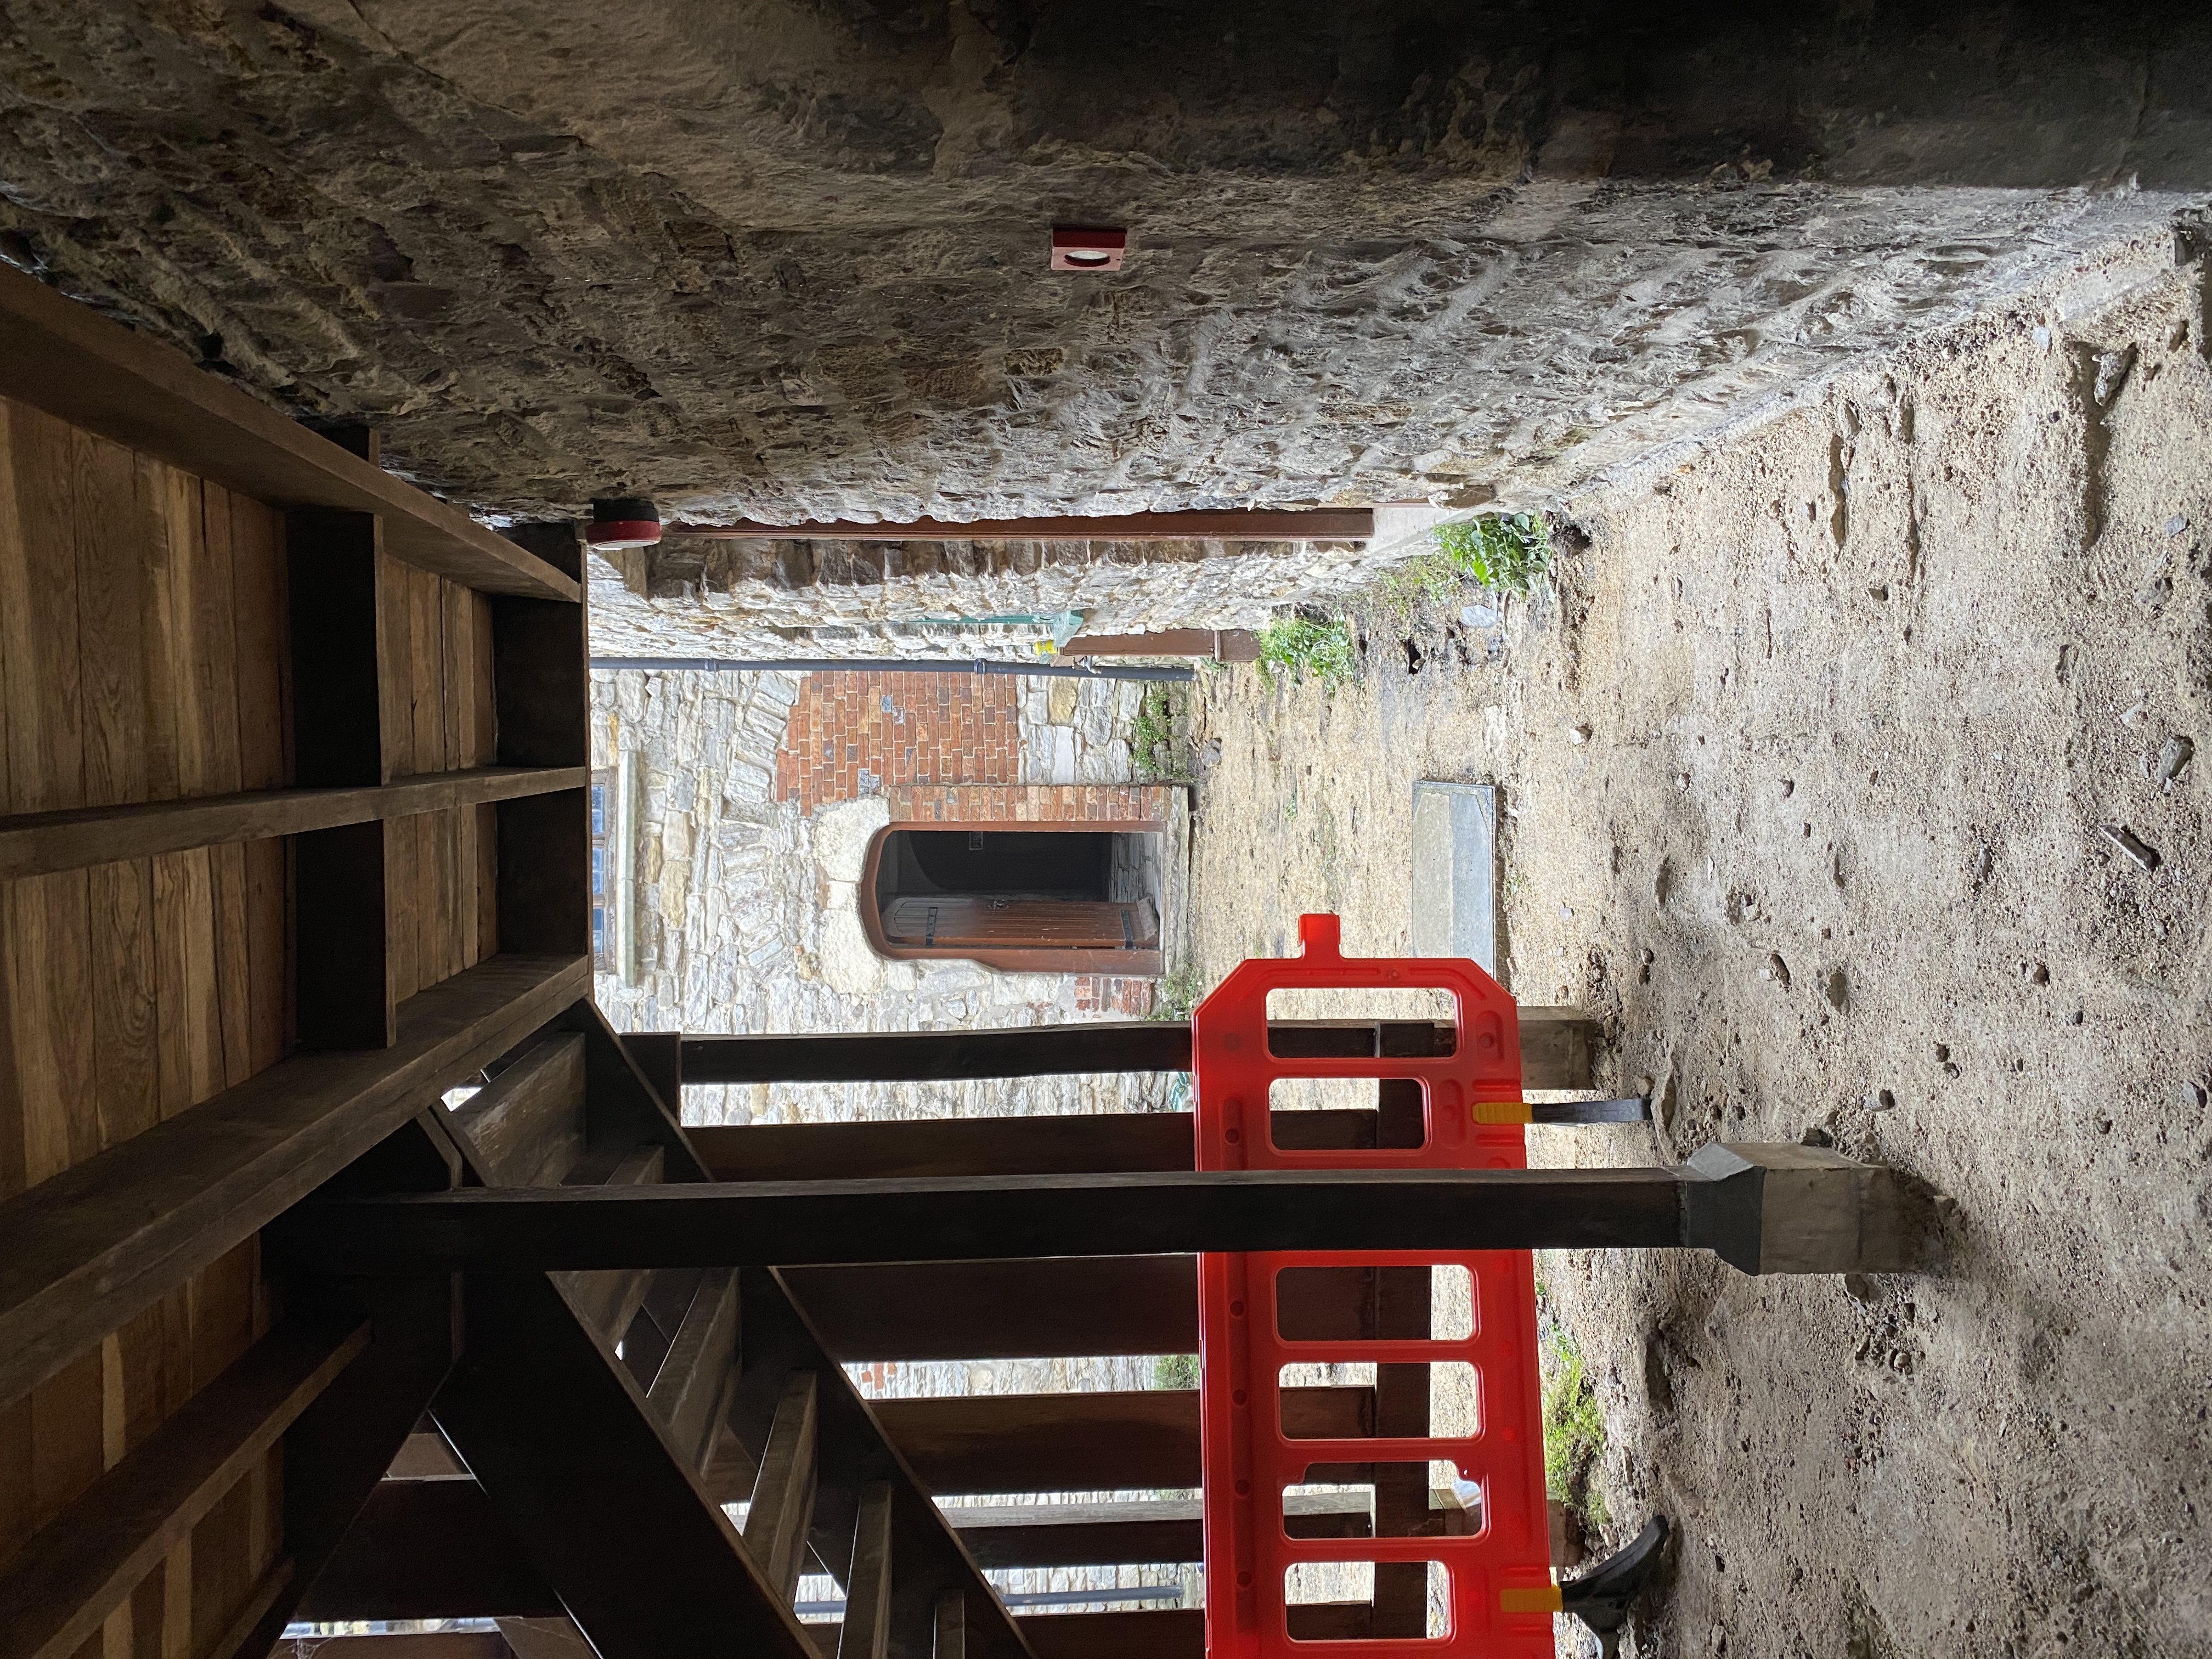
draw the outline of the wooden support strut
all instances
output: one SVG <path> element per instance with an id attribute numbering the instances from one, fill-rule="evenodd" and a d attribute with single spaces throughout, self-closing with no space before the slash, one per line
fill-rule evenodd
<path id="1" fill-rule="evenodd" d="M 748 1036 L 684 1035 L 681 1039 L 681 1078 L 685 1084 L 823 1081 L 921 1081 L 1100 1073 L 1188 1071 L 1191 1064 L 1189 1025 L 1183 1020 L 1065 1024 L 992 1030 Z M 1519 1010 L 1523 1086 L 1541 1091 L 1589 1088 L 1595 1022 L 1573 1008 L 1528 1006 Z M 1302 1058 L 1363 1057 L 1402 1051 L 1389 1046 L 1402 1028 L 1429 1025 L 1429 1022 L 1276 1021 L 1269 1025 L 1271 1050 L 1279 1056 Z M 1441 1027 L 1443 1048 L 1420 1051 L 1449 1053 L 1449 1027 Z"/>
<path id="2" fill-rule="evenodd" d="M 385 522 L 385 547 L 394 557 L 480 591 L 575 602 L 580 591 L 575 580 L 439 500 L 285 416 L 149 335 L 133 331 L 55 292 L 27 274 L 0 264 L 0 393 L 20 398 L 64 420 L 271 505 L 374 514 Z"/>
<path id="3" fill-rule="evenodd" d="M 422 1091 L 445 1085 L 499 1054 L 589 988 L 588 959 L 501 956 L 418 994 L 403 1007 L 397 1046 L 370 1053 L 297 1055 L 0 1204 L 0 1403 L 17 1399 L 101 1336 L 268 1223 L 381 1140 L 419 1109 Z"/>
<path id="4" fill-rule="evenodd" d="M 706 1183 L 630 1188 L 491 1189 L 333 1200 L 296 1210 L 270 1236 L 306 1259 L 365 1271 L 404 1263 L 472 1269 L 586 1268 L 1254 1251 L 1711 1248 L 1747 1272 L 1885 1271 L 1908 1255 L 1901 1189 L 1891 1172 L 1795 1144 L 1714 1144 L 1686 1166 L 1638 1169 L 1230 1171 L 802 1182 Z"/>

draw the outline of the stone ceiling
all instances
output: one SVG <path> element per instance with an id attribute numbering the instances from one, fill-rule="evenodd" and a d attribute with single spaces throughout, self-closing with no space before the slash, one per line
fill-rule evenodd
<path id="1" fill-rule="evenodd" d="M 396 471 L 497 514 L 573 513 L 592 494 L 647 492 L 692 517 L 937 517 L 1527 495 L 1713 431 L 1848 360 L 2087 270 L 2107 285 L 2170 255 L 2168 224 L 2212 186 L 2212 21 L 2185 7 L 2100 7 L 2095 22 L 2044 23 L 2044 9 L 1843 3 L 1778 22 L 1725 9 L 1290 3 L 636 0 L 620 8 L 513 0 L 0 0 L 0 255 L 175 343 L 298 414 L 375 421 Z M 1052 276 L 1043 254 L 1054 221 L 1127 225 L 1132 252 L 1120 274 Z"/>

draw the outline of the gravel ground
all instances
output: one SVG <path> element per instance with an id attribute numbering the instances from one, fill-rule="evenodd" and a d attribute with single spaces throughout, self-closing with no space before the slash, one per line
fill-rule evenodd
<path id="1" fill-rule="evenodd" d="M 2200 1511 L 2212 1481 L 2212 1161 L 2208 1069 L 2205 742 L 2212 740 L 2212 392 L 2201 273 L 2183 269 L 2086 313 L 2027 299 L 1840 379 L 1758 424 L 1566 503 L 1553 587 L 1486 625 L 1474 593 L 1365 605 L 1361 679 L 1334 696 L 1236 671 L 1207 682 L 1192 715 L 1199 767 L 1193 945 L 1205 983 L 1245 955 L 1280 953 L 1302 908 L 1340 910 L 1349 951 L 1407 950 L 1410 786 L 1423 776 L 1505 786 L 1509 983 L 1524 1000 L 1580 1003 L 1607 1023 L 1601 1085 L 1656 1093 L 1655 1125 L 1530 1133 L 1535 1163 L 1679 1161 L 1711 1139 L 1816 1140 L 1909 1170 L 1938 1194 L 1937 1267 L 1922 1274 L 1753 1280 L 1701 1256 L 1559 1254 L 1540 1263 L 1551 1307 L 1588 1356 L 1607 1430 L 1596 1479 L 1617 1543 L 1656 1510 L 1676 1523 L 1666 1584 L 1622 1650 L 1650 1655 L 2197 1655 L 2212 1650 L 2212 1549 Z"/>

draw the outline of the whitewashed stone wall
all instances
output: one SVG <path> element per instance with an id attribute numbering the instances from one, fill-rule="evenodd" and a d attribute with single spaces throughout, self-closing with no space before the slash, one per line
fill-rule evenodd
<path id="1" fill-rule="evenodd" d="M 1429 545 L 1411 530 L 1368 544 L 1336 543 L 898 543 L 678 540 L 589 560 L 595 648 L 605 654 L 774 658 L 981 654 L 1005 659 L 1032 657 L 1052 630 L 1047 623 L 959 627 L 955 620 L 1079 612 L 1088 632 L 1120 634 L 1180 628 L 1255 629 L 1285 604 L 1324 601 L 1368 584 L 1391 563 Z M 1441 514 L 1399 514 L 1423 527 Z"/>
<path id="2" fill-rule="evenodd" d="M 1028 1025 L 1097 1018 L 1077 1008 L 1075 975 L 1004 973 L 965 961 L 886 962 L 869 949 L 857 919 L 857 885 L 866 842 L 889 815 L 880 797 L 830 805 L 811 815 L 774 799 L 774 759 L 799 685 L 797 676 L 768 672 L 622 672 L 592 675 L 592 764 L 612 767 L 622 750 L 637 751 L 641 770 L 635 983 L 603 972 L 594 986 L 599 1002 L 617 1030 L 736 1033 L 888 1030 Z M 703 1123 L 936 1117 L 1165 1108 L 1171 1083 L 1168 1077 L 1049 1078 L 964 1084 L 731 1085 L 687 1089 L 685 1121 Z M 1122 704 L 1112 684 L 1064 682 L 1081 693 L 1057 726 L 1048 698 L 1034 738 L 1024 705 L 1023 764 L 1075 770 L 1082 781 L 1126 781 L 1127 744 L 1112 734 Z M 1121 772 L 1103 775 L 1118 754 Z"/>

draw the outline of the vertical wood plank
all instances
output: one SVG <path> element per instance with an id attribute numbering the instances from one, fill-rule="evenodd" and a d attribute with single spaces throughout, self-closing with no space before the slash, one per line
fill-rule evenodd
<path id="1" fill-rule="evenodd" d="M 483 959 L 481 952 L 478 832 L 480 819 L 477 809 L 465 806 L 453 812 L 453 836 L 455 955 L 459 969 L 471 967 Z"/>
<path id="2" fill-rule="evenodd" d="M 16 811 L 63 809 L 83 805 L 83 759 L 74 526 L 70 478 L 72 449 L 70 428 L 26 404 L 9 403 L 7 434 L 12 465 L 15 534 L 0 534 L 0 687 L 9 705 L 8 736 L 10 807 Z"/>
<path id="3" fill-rule="evenodd" d="M 433 772 L 442 769 L 445 748 L 444 646 L 439 578 L 433 573 L 406 566 L 410 648 L 407 685 L 410 710 L 413 769 L 417 773 Z"/>
<path id="4" fill-rule="evenodd" d="M 33 1186 L 99 1150 L 95 1092 L 88 880 L 84 871 L 18 879 L 7 884 L 0 925 L 4 925 L 10 1027 L 23 1127 L 24 1182 Z"/>
<path id="5" fill-rule="evenodd" d="M 215 1093 L 222 1073 L 222 1035 L 217 997 L 214 908 L 210 849 L 199 848 L 154 859 L 156 991 L 156 1044 L 161 1063 L 161 1097 L 163 1117 L 169 1117 Z"/>
<path id="6" fill-rule="evenodd" d="M 470 597 L 470 617 L 472 641 L 470 666 L 474 689 L 473 702 L 474 733 L 469 764 L 476 767 L 492 764 L 496 750 L 496 699 L 494 686 L 494 616 L 490 595 L 472 592 Z"/>
<path id="7" fill-rule="evenodd" d="M 445 723 L 445 769 L 459 769 L 471 765 L 469 757 L 474 743 L 476 690 L 471 591 L 452 582 L 439 583 Z"/>
<path id="8" fill-rule="evenodd" d="M 160 1121 L 161 1091 L 156 1027 L 157 975 L 151 861 L 143 860 L 100 866 L 88 872 L 91 978 L 98 1140 L 102 1150 L 128 1139 Z"/>
<path id="9" fill-rule="evenodd" d="M 102 1358 L 97 1345 L 32 1390 L 31 1410 L 34 1525 L 44 1525 L 91 1485 L 102 1471 Z"/>
<path id="10" fill-rule="evenodd" d="M 204 491 L 199 478 L 179 471 L 169 471 L 164 514 L 167 553 L 170 662 L 174 684 L 178 795 L 182 798 L 210 793 L 217 766 L 210 749 L 213 717 L 207 707 L 210 672 L 201 659 L 200 622 L 208 563 L 204 535 Z"/>
<path id="11" fill-rule="evenodd" d="M 408 691 L 411 682 L 411 614 L 406 567 L 380 551 L 375 556 L 377 610 L 377 682 L 381 740 L 383 782 L 414 772 L 413 715 Z"/>
<path id="12" fill-rule="evenodd" d="M 256 1073 L 281 1060 L 286 1049 L 288 1019 L 287 995 L 289 981 L 286 905 L 287 886 L 286 844 L 282 839 L 266 839 L 245 844 L 247 939 L 251 1006 L 250 1069 Z"/>
<path id="13" fill-rule="evenodd" d="M 179 720 L 185 672 L 177 591 L 177 539 L 182 525 L 197 522 L 196 500 L 188 512 L 187 495 L 196 495 L 197 482 L 185 480 L 163 464 L 142 455 L 134 459 L 134 482 L 139 520 L 144 528 L 140 637 L 143 681 L 146 695 L 144 736 L 148 799 L 166 800 L 179 794 Z"/>
<path id="14" fill-rule="evenodd" d="M 114 805 L 147 799 L 145 749 L 146 697 L 141 629 L 143 625 L 145 525 L 138 510 L 136 463 L 131 451 L 104 439 L 76 430 L 72 434 L 72 514 L 75 528 L 86 805 Z"/>
<path id="15" fill-rule="evenodd" d="M 22 592 L 27 574 L 15 480 L 12 439 L 12 402 L 0 397 L 0 811 L 24 811 L 14 803 L 11 772 L 14 749 L 9 693 L 15 671 L 9 665 L 22 647 L 19 638 L 27 623 L 27 596 Z"/>
<path id="16" fill-rule="evenodd" d="M 248 917 L 249 898 L 246 847 L 234 843 L 208 848 L 213 906 L 217 1010 L 221 1036 L 222 1075 L 225 1086 L 240 1084 L 253 1073 L 254 1024 Z"/>
<path id="17" fill-rule="evenodd" d="M 497 877 L 498 821 L 496 805 L 487 804 L 475 809 L 477 851 L 476 895 L 477 911 L 477 946 L 480 960 L 496 955 L 501 947 L 498 930 L 499 885 Z"/>
<path id="18" fill-rule="evenodd" d="M 418 948 L 419 931 L 416 915 L 419 882 L 418 828 L 423 821 L 419 816 L 386 820 L 381 826 L 385 838 L 385 894 L 386 939 L 392 992 L 395 1000 L 404 1000 L 421 988 Z"/>
<path id="19" fill-rule="evenodd" d="M 249 497 L 228 497 L 236 657 L 235 703 L 238 712 L 242 788 L 276 788 L 288 782 L 285 758 L 289 624 L 283 520 L 271 509 Z"/>
<path id="20" fill-rule="evenodd" d="M 189 642 L 198 686 L 204 772 L 193 793 L 227 793 L 242 787 L 237 699 L 237 647 L 229 491 L 204 481 L 202 485 L 201 533 L 195 551 Z"/>

